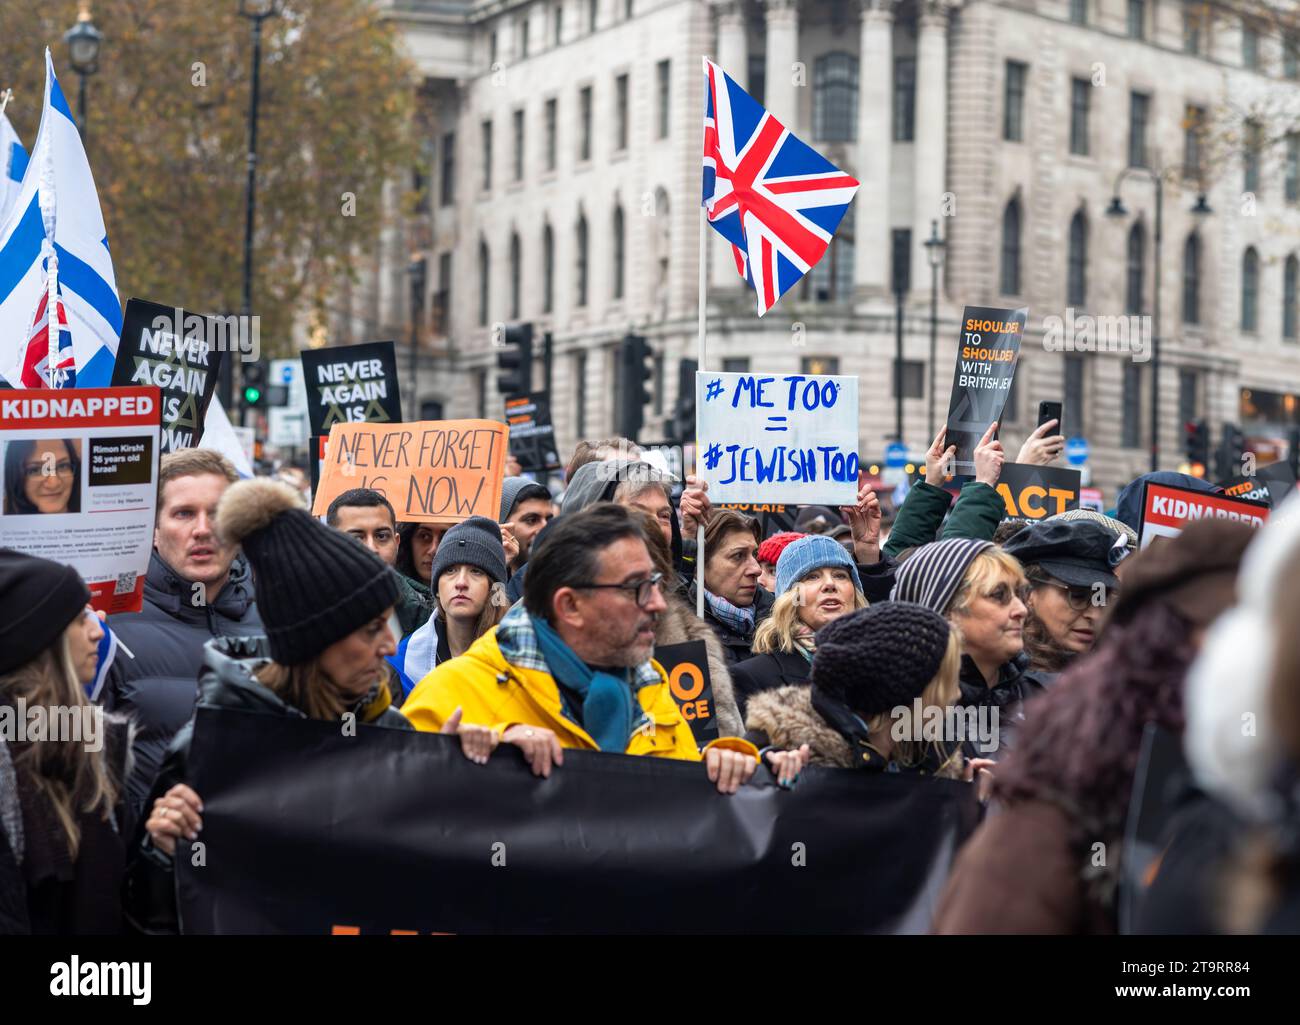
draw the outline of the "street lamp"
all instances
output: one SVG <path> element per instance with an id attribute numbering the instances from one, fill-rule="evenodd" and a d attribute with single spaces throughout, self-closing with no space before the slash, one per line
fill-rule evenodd
<path id="1" fill-rule="evenodd" d="M 422 321 L 427 277 L 427 258 L 422 254 L 413 254 L 407 269 L 411 284 L 410 369 L 409 373 L 411 393 L 409 417 L 414 415 L 418 402 L 417 374 L 418 370 L 417 357 L 420 325 Z"/>
<path id="2" fill-rule="evenodd" d="M 86 113 L 87 79 L 98 71 L 98 62 L 103 36 L 93 23 L 88 5 L 82 5 L 76 24 L 63 35 L 68 48 L 70 64 L 79 77 L 78 110 L 79 130 L 84 142 L 86 131 Z"/>
<path id="3" fill-rule="evenodd" d="M 253 240 L 255 216 L 257 125 L 260 84 L 260 69 L 262 21 L 279 14 L 282 0 L 239 0 L 238 14 L 252 22 L 252 61 L 248 140 L 246 166 L 247 171 L 243 290 L 243 316 L 252 317 Z M 220 385 L 223 403 L 230 405 L 232 384 L 231 378 L 232 370 L 231 360 L 227 358 L 221 361 Z"/>
<path id="4" fill-rule="evenodd" d="M 923 243 L 931 271 L 930 357 L 929 362 L 929 384 L 928 437 L 932 438 L 935 434 L 935 415 L 934 368 L 936 363 L 938 274 L 944 260 L 946 243 L 938 234 L 937 220 L 932 220 L 931 236 Z"/>
<path id="5" fill-rule="evenodd" d="M 1150 361 L 1151 373 L 1151 472 L 1159 471 L 1159 386 L 1161 323 L 1161 298 L 1164 178 L 1175 168 L 1166 168 L 1156 172 L 1148 167 L 1133 166 L 1123 169 L 1115 180 L 1112 199 L 1105 212 L 1106 216 L 1114 218 L 1127 217 L 1128 211 L 1121 199 L 1120 190 L 1125 179 L 1131 176 L 1144 176 L 1154 183 L 1155 193 L 1153 330 Z M 1202 191 L 1190 212 L 1199 217 L 1213 213 Z"/>

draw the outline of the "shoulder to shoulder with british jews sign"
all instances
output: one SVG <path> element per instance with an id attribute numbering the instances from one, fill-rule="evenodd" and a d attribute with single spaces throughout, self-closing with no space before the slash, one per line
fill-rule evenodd
<path id="1" fill-rule="evenodd" d="M 1021 342 L 1028 316 L 1028 308 L 1008 309 L 965 306 L 963 313 L 947 422 L 946 445 L 956 445 L 955 470 L 958 474 L 974 473 L 973 455 L 976 444 L 994 421 L 1000 420 L 1014 376 Z"/>
<path id="2" fill-rule="evenodd" d="M 312 436 L 328 435 L 334 424 L 363 422 L 396 423 L 402 420 L 394 344 L 391 340 L 303 351 L 301 355 Z"/>
<path id="3" fill-rule="evenodd" d="M 91 589 L 93 606 L 108 613 L 140 611 L 153 540 L 160 444 L 160 393 L 157 387 L 8 391 L 0 399 L 0 446 L 3 450 L 3 501 L 0 505 L 0 545 L 69 565 L 78 571 Z"/>
<path id="4" fill-rule="evenodd" d="M 852 376 L 756 374 L 698 372 L 696 376 L 697 436 L 697 475 L 708 482 L 710 499 L 715 503 L 764 503 L 850 505 L 856 501 L 858 483 L 858 379 Z"/>

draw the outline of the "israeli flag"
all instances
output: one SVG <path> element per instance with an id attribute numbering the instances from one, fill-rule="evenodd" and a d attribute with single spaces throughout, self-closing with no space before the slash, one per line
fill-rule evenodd
<path id="1" fill-rule="evenodd" d="M 15 203 L 28 162 L 28 155 L 6 114 L 0 113 L 0 225 L 4 224 Z"/>
<path id="2" fill-rule="evenodd" d="M 108 387 L 124 318 L 94 179 L 74 119 L 55 74 L 47 47 L 44 105 L 38 133 L 13 206 L 0 225 L 0 372 L 18 386 L 24 345 L 44 286 L 42 249 L 48 239 L 57 255 L 59 280 L 74 349 L 76 381 L 78 387 Z"/>

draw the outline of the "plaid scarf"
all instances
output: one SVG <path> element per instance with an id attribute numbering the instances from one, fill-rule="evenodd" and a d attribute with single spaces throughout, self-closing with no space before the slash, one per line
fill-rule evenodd
<path id="1" fill-rule="evenodd" d="M 706 604 L 715 617 L 735 633 L 747 638 L 754 633 L 756 612 L 754 606 L 743 608 L 737 607 L 724 598 L 714 594 L 706 589 L 704 593 Z"/>
<path id="2" fill-rule="evenodd" d="M 805 624 L 799 623 L 796 627 L 793 639 L 795 650 L 811 663 L 816 652 L 815 632 Z"/>

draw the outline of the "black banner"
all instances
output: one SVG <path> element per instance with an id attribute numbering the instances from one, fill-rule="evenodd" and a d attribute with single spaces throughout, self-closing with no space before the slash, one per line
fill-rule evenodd
<path id="1" fill-rule="evenodd" d="M 696 743 L 702 748 L 719 736 L 711 677 L 708 665 L 707 648 L 704 641 L 692 641 L 673 645 L 656 645 L 653 657 L 664 669 L 668 675 L 671 692 L 683 716 L 690 726 Z"/>
<path id="2" fill-rule="evenodd" d="M 191 784 L 204 802 L 202 846 L 177 848 L 177 883 L 183 927 L 187 933 L 588 933 L 925 932 L 956 847 L 974 827 L 978 803 L 970 785 L 926 776 L 807 768 L 794 790 L 779 789 L 766 772 L 732 796 L 719 795 L 699 763 L 569 750 L 547 780 L 532 776 L 516 747 L 502 745 L 485 766 L 468 762 L 454 737 L 360 725 L 351 737 L 336 723 L 199 707 L 190 758 Z"/>
<path id="3" fill-rule="evenodd" d="M 946 446 L 956 445 L 955 474 L 970 474 L 974 472 L 973 455 L 975 447 L 991 424 L 1000 419 L 1014 376 L 1020 345 L 1028 315 L 1028 308 L 1008 309 L 965 306 L 958 341 L 957 356 L 947 421 Z"/>
<path id="4" fill-rule="evenodd" d="M 1008 463 L 1003 464 L 996 489 L 1004 501 L 1007 517 L 1035 520 L 1080 508 L 1081 474 L 1079 470 L 1044 465 Z"/>
<path id="5" fill-rule="evenodd" d="M 1226 496 L 1265 502 L 1275 509 L 1297 489 L 1297 479 L 1288 462 L 1278 461 L 1258 468 L 1254 476 L 1239 476 L 1228 479 L 1219 485 Z"/>
<path id="6" fill-rule="evenodd" d="M 366 422 L 402 422 L 401 405 L 394 344 L 391 340 L 303 351 L 300 355 L 304 372 L 304 384 L 307 392 L 311 436 L 328 435 L 333 423 Z"/>
<path id="7" fill-rule="evenodd" d="M 161 388 L 162 422 L 160 454 L 197 446 L 202 436 L 206 412 L 216 386 L 223 352 L 243 351 L 238 334 L 239 319 L 197 314 L 132 297 L 124 310 L 122 330 L 110 386 L 152 385 Z"/>
<path id="8" fill-rule="evenodd" d="M 509 427 L 509 451 L 519 462 L 523 472 L 537 473 L 562 468 L 556 445 L 547 392 L 537 392 L 524 395 L 507 397 L 505 403 L 506 422 Z"/>

